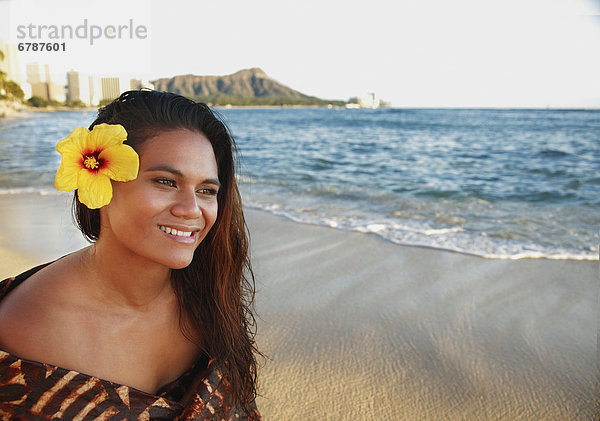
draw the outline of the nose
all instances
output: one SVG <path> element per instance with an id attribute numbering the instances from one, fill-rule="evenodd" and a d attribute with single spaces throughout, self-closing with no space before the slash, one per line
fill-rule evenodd
<path id="1" fill-rule="evenodd" d="M 181 191 L 177 194 L 175 202 L 172 204 L 171 211 L 172 215 L 182 218 L 187 219 L 192 219 L 199 218 L 202 214 L 200 203 L 195 191 L 187 192 L 189 191 Z"/>

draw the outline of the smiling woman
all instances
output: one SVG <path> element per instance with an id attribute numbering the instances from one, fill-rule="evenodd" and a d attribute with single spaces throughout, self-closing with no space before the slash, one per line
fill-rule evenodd
<path id="1" fill-rule="evenodd" d="M 205 238 L 213 226 L 217 217 L 218 202 L 217 198 L 219 186 L 217 164 L 210 141 L 204 135 L 186 130 L 162 132 L 143 143 L 140 148 L 142 158 L 138 179 L 125 183 L 116 183 L 112 202 L 100 211 L 106 233 L 97 243 L 98 247 L 104 246 L 106 238 L 114 239 L 116 243 L 109 243 L 106 250 L 125 258 L 132 250 L 134 256 L 158 262 L 167 267 L 177 269 L 186 268 L 191 262 L 196 248 Z"/>
<path id="2" fill-rule="evenodd" d="M 248 240 L 234 169 L 235 144 L 227 128 L 206 105 L 172 94 L 149 91 L 129 91 L 101 110 L 89 130 L 79 128 L 57 146 L 64 158 L 57 176 L 57 188 L 75 189 L 74 212 L 78 226 L 92 245 L 49 264 L 42 265 L 0 283 L 0 414 L 2 418 L 37 419 L 157 419 L 200 420 L 261 419 L 254 403 L 256 392 L 256 348 L 254 344 L 254 278 L 248 255 Z M 128 175 L 135 166 L 135 173 L 122 178 L 121 169 Z"/>

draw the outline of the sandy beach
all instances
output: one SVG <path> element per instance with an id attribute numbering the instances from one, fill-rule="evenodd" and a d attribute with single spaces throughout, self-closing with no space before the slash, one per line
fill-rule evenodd
<path id="1" fill-rule="evenodd" d="M 398 246 L 370 235 L 296 223 L 252 209 L 246 211 L 252 242 L 252 255 L 257 278 L 258 344 L 269 358 L 261 369 L 259 407 L 266 420 L 598 420 L 598 374 L 599 266 L 597 261 L 545 260 L 492 260 L 432 249 Z M 70 196 L 4 195 L 0 197 L 0 279 L 14 275 L 33 265 L 55 259 L 86 244 L 70 222 Z"/>

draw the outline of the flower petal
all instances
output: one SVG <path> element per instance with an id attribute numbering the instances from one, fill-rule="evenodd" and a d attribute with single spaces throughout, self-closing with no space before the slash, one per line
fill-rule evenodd
<path id="1" fill-rule="evenodd" d="M 61 154 L 68 153 L 77 153 L 81 154 L 83 149 L 84 149 L 89 135 L 89 130 L 84 127 L 77 127 L 65 138 L 59 141 L 55 147 L 57 151 Z"/>
<path id="2" fill-rule="evenodd" d="M 127 132 L 123 126 L 104 123 L 94 126 L 91 132 L 83 127 L 76 128 L 64 139 L 58 142 L 56 149 L 61 155 L 61 162 L 55 178 L 55 187 L 60 190 L 70 190 L 77 189 L 80 201 L 93 210 L 109 203 L 112 197 L 112 189 L 111 178 L 117 181 L 128 181 L 136 178 L 139 168 L 139 158 L 136 152 L 130 146 L 122 144 L 127 138 Z M 83 167 L 82 163 L 84 158 L 91 161 L 97 159 L 102 162 L 101 167 L 95 172 Z"/>
<path id="3" fill-rule="evenodd" d="M 91 209 L 99 208 L 108 204 L 112 197 L 112 187 L 110 179 L 106 176 L 98 172 L 92 172 L 86 169 L 82 169 L 79 173 L 78 182 L 78 197 L 81 202 Z"/>
<path id="4" fill-rule="evenodd" d="M 137 176 L 139 168 L 139 159 L 138 155 L 133 148 L 128 145 L 121 145 L 109 147 L 100 153 L 99 158 L 105 160 L 103 167 L 100 172 L 105 175 L 116 181 L 127 181 L 134 180 Z"/>
<path id="5" fill-rule="evenodd" d="M 55 186 L 58 190 L 69 191 L 77 189 L 77 183 L 79 171 L 81 170 L 81 156 L 76 153 L 65 152 L 62 156 L 60 165 L 55 178 Z"/>
<path id="6" fill-rule="evenodd" d="M 88 145 L 92 150 L 101 151 L 109 147 L 122 144 L 127 138 L 127 133 L 124 127 L 118 124 L 109 124 L 104 123 L 94 126 L 89 136 Z"/>

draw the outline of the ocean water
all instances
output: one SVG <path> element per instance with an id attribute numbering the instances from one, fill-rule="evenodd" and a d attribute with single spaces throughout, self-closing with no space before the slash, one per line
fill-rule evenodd
<path id="1" fill-rule="evenodd" d="M 219 109 L 235 137 L 242 157 L 239 180 L 245 204 L 304 223 L 325 225 L 339 229 L 371 233 L 393 243 L 438 248 L 500 259 L 538 258 L 598 260 L 600 217 L 600 110 L 387 109 L 299 108 Z M 88 126 L 95 116 L 90 110 L 49 113 L 34 113 L 24 118 L 0 120 L 0 194 L 31 192 L 56 195 L 52 183 L 60 158 L 53 146 L 76 126 Z"/>

